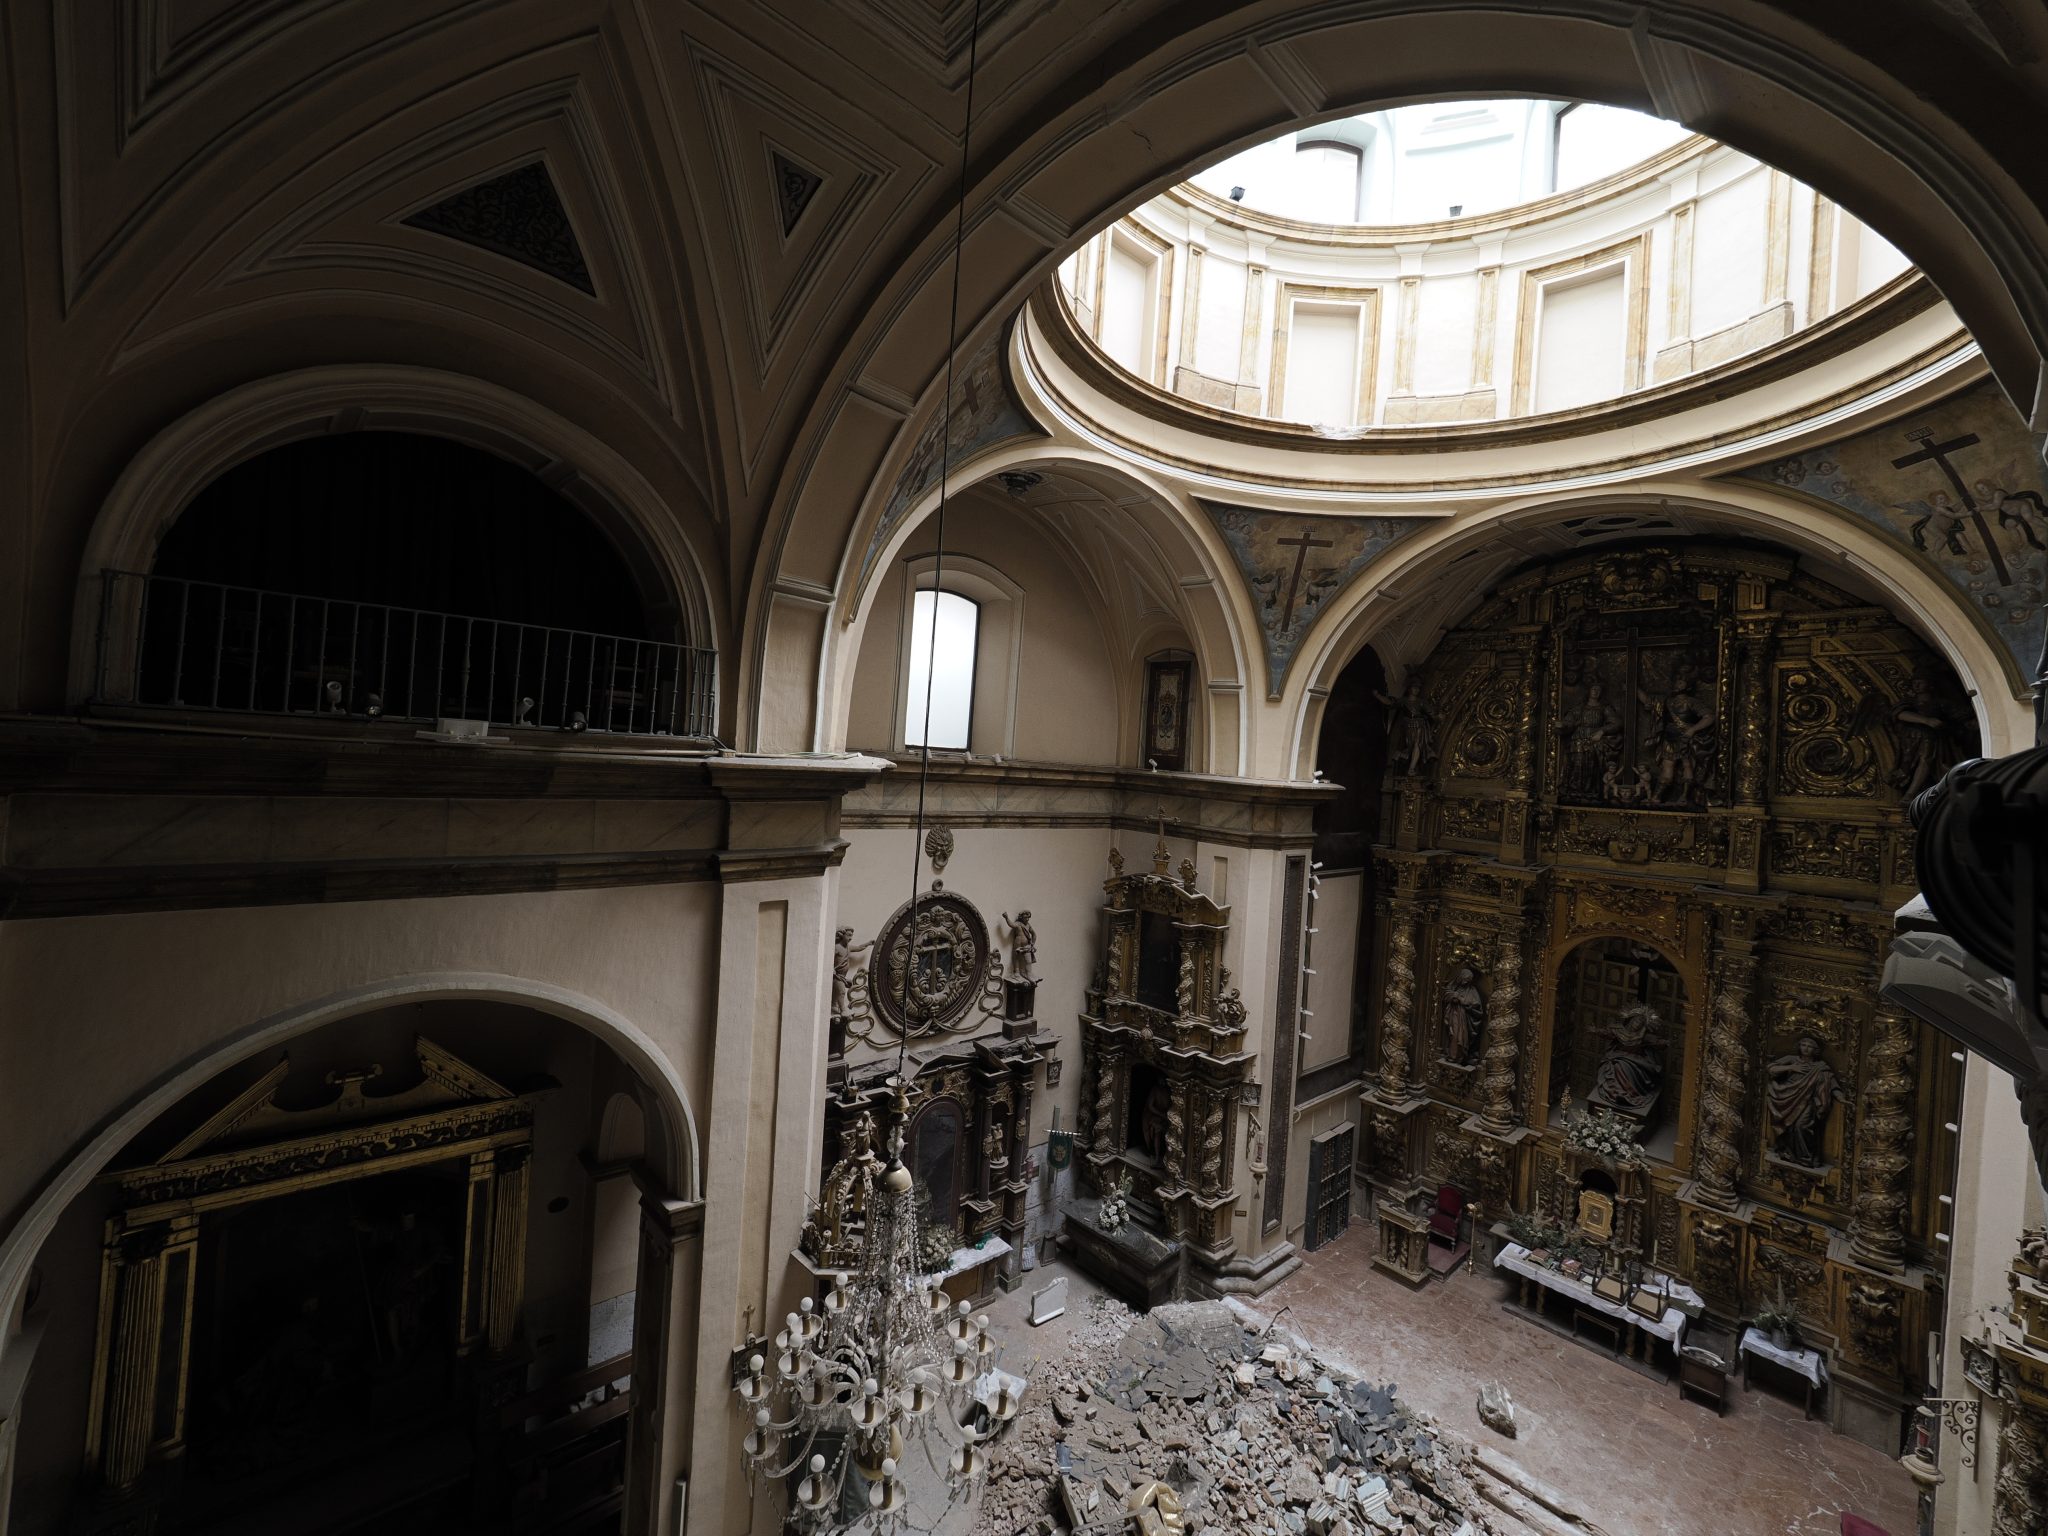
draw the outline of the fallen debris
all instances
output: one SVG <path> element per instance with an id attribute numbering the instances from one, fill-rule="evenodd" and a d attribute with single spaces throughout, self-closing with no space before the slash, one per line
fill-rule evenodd
<path id="1" fill-rule="evenodd" d="M 1292 1338 L 1250 1329 L 1227 1303 L 1174 1303 L 1139 1317 L 1109 1298 L 1095 1298 L 1061 1358 L 1035 1363 L 1027 1409 L 990 1451 L 990 1470 L 973 1530 L 976 1536 L 1167 1536 L 1501 1536 L 1524 1529 L 1475 1487 L 1475 1449 L 1444 1437 L 1432 1419 L 1401 1404 L 1392 1387 L 1348 1379 Z"/>
<path id="2" fill-rule="evenodd" d="M 1512 1399 L 1504 1383 L 1497 1380 L 1483 1384 L 1480 1389 L 1476 1406 L 1478 1418 L 1482 1424 L 1509 1438 L 1516 1438 L 1517 1428 Z"/>

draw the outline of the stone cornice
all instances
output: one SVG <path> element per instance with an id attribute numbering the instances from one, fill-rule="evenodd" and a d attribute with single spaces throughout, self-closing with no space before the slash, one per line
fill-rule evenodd
<path id="1" fill-rule="evenodd" d="M 46 870 L 0 869 L 0 921 L 154 911 L 579 890 L 700 881 L 722 872 L 712 851 L 464 859 L 358 860 L 58 868 Z M 817 873 L 836 859 L 820 854 L 809 873 Z"/>
<path id="2" fill-rule="evenodd" d="M 359 722 L 346 732 L 150 728 L 18 717 L 0 722 L 0 916 L 12 920 L 146 911 L 577 890 L 686 882 L 815 878 L 842 861 L 846 844 L 837 836 L 839 798 L 889 768 L 882 760 L 851 755 L 780 758 L 664 750 L 645 743 L 449 747 Z"/>
<path id="3" fill-rule="evenodd" d="M 956 828 L 1101 828 L 1144 832 L 1154 830 L 1163 811 L 1167 836 L 1246 847 L 1298 847 L 1312 841 L 1314 809 L 1339 792 L 1335 785 L 1052 763 L 994 762 L 935 757 L 924 807 L 926 821 L 942 821 Z M 915 758 L 902 758 L 896 772 L 845 797 L 841 823 L 848 828 L 909 827 L 917 820 L 917 766 Z"/>
<path id="4" fill-rule="evenodd" d="M 292 729 L 293 723 L 250 719 L 244 727 L 14 716 L 0 721 L 0 794 L 28 791 L 235 796 L 272 794 L 401 797 L 709 799 L 826 799 L 863 785 L 890 766 L 885 760 L 855 755 L 757 756 L 655 746 L 648 737 L 607 741 L 585 736 L 489 745 L 452 745 L 418 740 L 412 727 L 354 723 L 342 730 Z"/>

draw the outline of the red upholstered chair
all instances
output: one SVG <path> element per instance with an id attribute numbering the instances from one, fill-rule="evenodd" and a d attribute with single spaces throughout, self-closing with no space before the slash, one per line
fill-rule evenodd
<path id="1" fill-rule="evenodd" d="M 1452 1185 L 1440 1186 L 1430 1217 L 1430 1241 L 1454 1248 L 1458 1245 L 1460 1228 L 1466 1204 L 1464 1195 Z"/>
<path id="2" fill-rule="evenodd" d="M 1840 1520 L 1841 1536 L 1889 1536 L 1885 1530 L 1872 1522 L 1845 1511 L 1841 1513 Z"/>

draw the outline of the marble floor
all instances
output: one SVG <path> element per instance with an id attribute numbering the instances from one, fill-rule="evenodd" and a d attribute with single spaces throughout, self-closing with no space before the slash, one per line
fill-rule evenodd
<path id="1" fill-rule="evenodd" d="M 1499 1451 L 1566 1496 L 1576 1511 L 1614 1536 L 1833 1536 L 1845 1509 L 1872 1521 L 1894 1536 L 1910 1536 L 1915 1528 L 1915 1487 L 1896 1461 L 1803 1417 L 1799 1405 L 1737 1385 L 1725 1416 L 1678 1397 L 1677 1390 L 1501 1309 L 1505 1287 L 1487 1272 L 1460 1272 L 1416 1292 L 1371 1267 L 1374 1233 L 1356 1220 L 1345 1234 L 1304 1259 L 1304 1268 L 1253 1304 L 1267 1317 L 1287 1308 L 1283 1323 L 1326 1356 L 1364 1377 L 1396 1384 L 1403 1400 L 1436 1416 L 1448 1430 Z M 1474 1404 L 1482 1380 L 1504 1381 L 1515 1403 L 1519 1434 L 1513 1441 L 1479 1424 Z"/>

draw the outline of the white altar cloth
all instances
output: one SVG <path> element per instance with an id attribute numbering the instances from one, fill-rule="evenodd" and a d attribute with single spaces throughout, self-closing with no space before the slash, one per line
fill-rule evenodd
<path id="1" fill-rule="evenodd" d="M 1752 1326 L 1746 1329 L 1739 1344 L 1739 1352 L 1770 1361 L 1801 1376 L 1817 1388 L 1825 1388 L 1829 1379 L 1822 1352 L 1809 1348 L 1790 1349 L 1776 1346 L 1764 1332 Z"/>
<path id="2" fill-rule="evenodd" d="M 1648 1334 L 1677 1346 L 1681 1341 L 1688 1319 L 1687 1311 L 1682 1306 L 1668 1303 L 1660 1319 L 1653 1320 L 1628 1308 L 1624 1302 L 1614 1302 L 1595 1294 L 1589 1281 L 1572 1278 L 1530 1261 L 1528 1248 L 1510 1242 L 1504 1246 L 1494 1260 L 1495 1267 L 1528 1279 L 1545 1288 L 1570 1297 L 1576 1304 L 1628 1323 Z M 1683 1294 L 1696 1302 L 1698 1298 L 1682 1285 L 1672 1282 L 1672 1298 Z"/>

